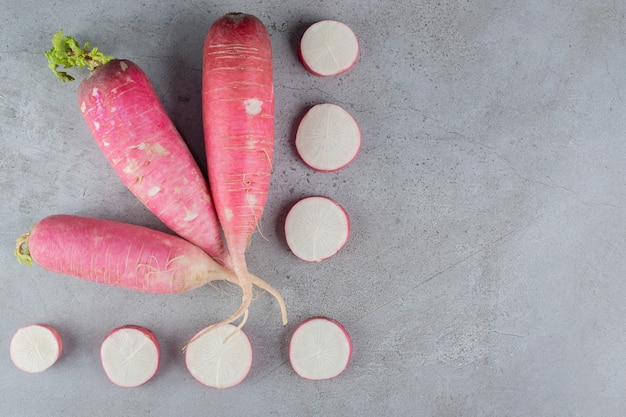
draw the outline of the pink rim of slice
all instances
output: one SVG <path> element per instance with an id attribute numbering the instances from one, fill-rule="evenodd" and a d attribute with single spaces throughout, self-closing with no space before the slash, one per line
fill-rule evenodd
<path id="1" fill-rule="evenodd" d="M 343 108 L 335 104 L 323 103 L 310 108 L 300 122 L 296 134 L 295 145 L 300 158 L 310 167 L 321 172 L 330 172 L 342 169 L 355 159 L 361 145 L 361 132 L 356 120 Z"/>
<path id="2" fill-rule="evenodd" d="M 209 387 L 221 389 L 234 387 L 243 381 L 250 371 L 252 364 L 252 348 L 248 337 L 242 330 L 231 324 L 227 324 L 215 328 L 197 337 L 192 338 L 193 342 L 189 344 L 185 351 L 185 360 L 187 368 L 193 377 L 199 382 Z"/>
<path id="3" fill-rule="evenodd" d="M 350 223 L 348 214 L 343 207 L 330 198 L 321 196 L 314 196 L 301 199 L 289 211 L 285 220 L 285 233 L 287 244 L 294 255 L 307 262 L 320 262 L 334 255 L 344 247 L 350 235 Z"/>
<path id="4" fill-rule="evenodd" d="M 305 321 L 298 326 L 292 335 L 289 348 L 289 355 L 291 366 L 297 374 L 306 379 L 315 380 L 320 380 L 333 378 L 339 375 L 346 369 L 352 354 L 352 342 L 348 333 L 340 323 L 326 317 L 315 317 Z"/>
<path id="5" fill-rule="evenodd" d="M 154 334 L 148 329 L 133 325 L 127 325 L 112 330 L 106 337 L 101 346 L 101 361 L 104 371 L 111 382 L 121 387 L 130 388 L 139 386 L 149 381 L 157 372 L 160 360 L 160 347 Z"/>
<path id="6" fill-rule="evenodd" d="M 299 56 L 303 65 L 308 71 L 317 76 L 330 76 L 342 73 L 353 67 L 358 58 L 359 48 L 358 40 L 353 31 L 346 24 L 332 20 L 324 20 L 313 24 L 305 31 L 300 41 L 299 50 Z"/>
<path id="7" fill-rule="evenodd" d="M 53 327 L 43 324 L 32 324 L 21 328 L 15 333 L 10 342 L 10 356 L 13 363 L 18 369 L 28 373 L 37 373 L 42 372 L 52 366 L 58 359 L 62 352 L 62 340 L 58 333 Z"/>

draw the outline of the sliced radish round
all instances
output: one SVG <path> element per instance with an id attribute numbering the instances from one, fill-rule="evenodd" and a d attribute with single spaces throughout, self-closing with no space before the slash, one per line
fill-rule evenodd
<path id="1" fill-rule="evenodd" d="M 297 374 L 304 378 L 314 380 L 329 379 L 337 376 L 346 369 L 352 353 L 352 343 L 349 335 L 343 326 L 336 321 L 325 317 L 316 317 L 307 320 L 300 324 L 293 333 L 289 348 L 289 356 L 292 367 Z"/>
<path id="2" fill-rule="evenodd" d="M 154 334 L 149 330 L 139 326 L 127 325 L 113 330 L 107 336 L 101 346 L 101 362 L 107 377 L 115 384 L 122 387 L 135 387 L 143 384 L 150 380 L 156 373 L 159 366 L 160 356 L 160 347 Z"/>
<path id="3" fill-rule="evenodd" d="M 358 125 L 354 118 L 343 108 L 335 104 L 325 103 L 313 106 L 305 115 L 298 126 L 295 143 L 299 155 L 306 164 L 315 170 L 329 172 L 338 170 L 346 166 L 356 157 L 361 145 L 361 133 Z"/>
<path id="4" fill-rule="evenodd" d="M 36 373 L 44 371 L 54 364 L 60 356 L 62 351 L 62 341 L 56 330 L 50 326 L 42 324 L 32 324 L 21 328 L 15 333 L 10 342 L 10 356 L 12 361 L 17 368 L 25 372 L 32 373 Z"/>
<path id="5" fill-rule="evenodd" d="M 198 337 L 192 338 L 193 342 L 188 345 L 185 355 L 186 366 L 193 377 L 202 384 L 214 388 L 229 388 L 237 385 L 245 379 L 251 369 L 252 361 L 252 350 L 250 342 L 246 334 L 234 325 L 228 324 L 213 329 Z"/>
<path id="6" fill-rule="evenodd" d="M 312 25 L 305 31 L 301 39 L 299 47 L 299 56 L 301 61 L 305 68 L 313 74 L 319 76 L 329 76 L 338 74 L 348 70 L 355 64 L 358 57 L 359 47 L 357 38 L 351 29 L 343 23 L 332 20 L 323 20 Z"/>
<path id="7" fill-rule="evenodd" d="M 293 254 L 304 261 L 317 262 L 327 259 L 337 253 L 347 242 L 350 231 L 350 224 L 347 212 L 335 201 L 326 197 L 315 196 L 302 199 L 293 206 L 288 213 L 285 222 L 285 234 L 287 243 Z"/>

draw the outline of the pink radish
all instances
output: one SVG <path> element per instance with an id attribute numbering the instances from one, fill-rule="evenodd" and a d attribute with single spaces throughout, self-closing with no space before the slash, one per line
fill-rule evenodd
<path id="1" fill-rule="evenodd" d="M 319 76 L 330 76 L 339 74 L 348 70 L 356 63 L 358 57 L 359 49 L 358 41 L 354 33 L 346 24 L 332 20 L 323 20 L 312 25 L 305 31 L 301 39 L 299 47 L 299 56 L 301 61 L 305 68 L 313 74 Z"/>
<path id="2" fill-rule="evenodd" d="M 62 352 L 62 342 L 61 338 L 55 329 L 49 325 L 41 324 L 35 324 L 21 327 L 13 336 L 10 343 L 10 357 L 14 365 L 21 370 L 28 373 L 38 373 L 47 369 L 57 361 Z"/>
<path id="3" fill-rule="evenodd" d="M 325 317 L 315 317 L 305 321 L 298 326 L 292 335 L 289 347 L 289 355 L 291 366 L 297 374 L 306 379 L 315 380 L 329 379 L 338 376 L 346 369 L 352 353 L 352 343 L 349 334 L 339 322 Z"/>
<path id="4" fill-rule="evenodd" d="M 233 274 L 220 265 L 201 249 L 179 237 L 140 226 L 105 220 L 69 215 L 53 215 L 40 220 L 29 232 L 18 239 L 15 253 L 19 261 L 28 264 L 34 262 L 45 269 L 89 281 L 151 293 L 180 293 L 200 287 L 214 280 L 236 280 Z"/>
<path id="5" fill-rule="evenodd" d="M 96 47 L 90 50 L 88 43 L 81 47 L 73 38 L 65 36 L 62 31 L 54 35 L 52 49 L 46 54 L 50 67 L 61 80 L 73 80 L 66 72 L 58 71 L 58 66 L 69 68 L 76 66 L 87 66 L 92 72 L 80 85 L 78 91 L 79 108 L 94 138 L 115 171 L 132 193 L 168 227 L 182 237 L 198 246 L 230 270 L 233 266 L 223 244 L 220 227 L 206 181 L 186 144 L 171 121 L 158 98 L 145 73 L 133 62 L 126 60 L 116 60 L 99 52 Z M 285 323 L 286 313 L 284 302 L 278 292 L 268 284 L 257 277 L 252 276 L 253 283 L 272 294 L 279 302 Z"/>
<path id="6" fill-rule="evenodd" d="M 230 388 L 242 382 L 250 371 L 252 363 L 252 350 L 250 342 L 246 334 L 231 324 L 227 324 L 207 331 L 203 331 L 194 337 L 195 341 L 189 345 L 185 352 L 186 366 L 193 377 L 202 384 L 215 388 Z"/>
<path id="7" fill-rule="evenodd" d="M 245 255 L 251 236 L 255 230 L 262 215 L 268 195 L 274 148 L 274 101 L 272 67 L 272 50 L 268 32 L 260 20 L 253 16 L 240 13 L 230 13 L 217 20 L 209 29 L 204 44 L 202 99 L 203 103 L 203 116 L 209 179 L 213 199 L 233 266 L 243 292 L 241 306 L 232 316 L 218 325 L 236 320 L 246 312 L 252 299 L 252 276 L 248 270 Z"/>
<path id="8" fill-rule="evenodd" d="M 113 330 L 106 337 L 101 346 L 101 361 L 104 371 L 111 382 L 121 387 L 132 388 L 143 384 L 150 380 L 157 372 L 160 360 L 160 346 L 153 332 L 140 326 L 126 325 Z"/>
<path id="9" fill-rule="evenodd" d="M 320 196 L 306 197 L 299 201 L 289 210 L 285 222 L 285 233 L 287 244 L 294 255 L 303 260 L 311 262 L 318 262 L 326 259 L 336 254 L 347 242 L 350 232 L 350 224 L 349 217 L 345 209 L 332 199 Z"/>
<path id="10" fill-rule="evenodd" d="M 358 124 L 348 112 L 338 105 L 326 103 L 313 106 L 305 115 L 298 126 L 295 142 L 298 154 L 307 165 L 318 171 L 336 171 L 346 166 L 356 157 L 361 145 L 361 134 Z"/>

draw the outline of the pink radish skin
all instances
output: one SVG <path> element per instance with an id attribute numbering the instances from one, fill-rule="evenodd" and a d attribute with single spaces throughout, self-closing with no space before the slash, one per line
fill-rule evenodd
<path id="1" fill-rule="evenodd" d="M 321 77 L 337 75 L 347 71 L 354 66 L 358 58 L 359 50 L 358 40 L 353 32 L 346 24 L 332 20 L 324 20 L 313 24 L 303 34 L 299 44 L 298 53 L 299 58 L 304 67 L 312 74 Z"/>
<path id="2" fill-rule="evenodd" d="M 256 229 L 263 212 L 268 195 L 274 148 L 274 101 L 272 67 L 272 50 L 268 32 L 260 20 L 253 16 L 240 13 L 231 13 L 220 18 L 209 28 L 204 45 L 202 98 L 203 102 L 203 119 L 208 167 L 208 174 L 211 192 L 233 267 L 243 293 L 240 307 L 231 317 L 216 325 L 232 322 L 245 314 L 252 299 L 252 276 L 248 270 L 245 255 L 252 234 Z"/>
<path id="3" fill-rule="evenodd" d="M 44 324 L 35 324 L 21 327 L 13 336 L 10 343 L 10 356 L 13 363 L 18 369 L 28 373 L 37 373 L 42 372 L 54 364 L 58 359 L 62 352 L 62 340 L 57 331 L 51 326 Z"/>
<path id="4" fill-rule="evenodd" d="M 184 141 L 170 120 L 144 72 L 132 62 L 124 60 L 110 62 L 96 69 L 91 76 L 81 83 L 78 93 L 81 111 L 93 135 L 104 154 L 124 183 L 165 225 L 182 237 L 200 247 L 219 262 L 232 270 L 233 266 L 223 244 L 219 223 L 206 181 Z M 276 290 L 257 277 L 252 277 L 253 282 L 276 297 L 284 311 L 284 302 Z"/>
<path id="5" fill-rule="evenodd" d="M 78 91 L 79 107 L 92 134 L 105 156 L 123 182 L 134 195 L 168 227 L 182 237 L 201 247 L 215 259 L 228 267 L 230 262 L 223 244 L 219 224 L 206 181 L 190 151 L 168 116 L 146 75 L 137 65 L 127 60 L 114 60 L 95 69 L 91 75 L 81 82 Z"/>
<path id="6" fill-rule="evenodd" d="M 160 346 L 156 337 L 152 331 L 143 327 L 134 325 L 125 325 L 110 332 L 102 343 L 100 353 L 102 366 L 109 380 L 116 385 L 126 388 L 132 388 L 144 384 L 154 377 L 159 367 L 160 359 Z"/>
<path id="7" fill-rule="evenodd" d="M 113 221 L 69 215 L 53 215 L 40 220 L 29 232 L 17 240 L 16 255 L 20 261 L 28 264 L 33 261 L 43 268 L 57 273 L 71 276 L 88 281 L 150 293 L 169 294 L 186 292 L 202 286 L 213 280 L 235 281 L 234 275 L 220 265 L 201 249 L 179 237 L 143 227 Z"/>
<path id="8" fill-rule="evenodd" d="M 194 378 L 199 382 L 209 387 L 222 389 L 234 387 L 243 381 L 250 371 L 252 364 L 252 349 L 249 339 L 243 330 L 239 330 L 231 323 L 226 325 L 214 328 L 209 331 L 202 331 L 191 339 L 196 341 L 188 347 L 185 352 L 186 367 Z"/>
<path id="9" fill-rule="evenodd" d="M 313 317 L 300 324 L 293 333 L 290 341 L 289 352 L 290 363 L 295 372 L 303 378 L 313 380 L 320 380 L 334 378 L 343 372 L 347 367 L 352 354 L 352 341 L 344 326 L 335 320 L 325 317 Z"/>
<path id="10" fill-rule="evenodd" d="M 359 151 L 361 144 L 361 133 L 358 125 L 354 118 L 344 109 L 337 105 L 329 103 L 322 103 L 310 108 L 300 122 L 297 130 L 295 143 L 297 151 L 303 162 L 313 169 L 323 172 L 330 172 L 337 171 L 345 167 L 354 160 Z"/>
<path id="11" fill-rule="evenodd" d="M 348 241 L 350 234 L 350 220 L 347 212 L 339 203 L 327 197 L 319 196 L 313 196 L 300 199 L 289 211 L 285 220 L 285 233 L 287 244 L 294 255 L 307 262 L 320 262 L 329 258 L 341 250 Z"/>

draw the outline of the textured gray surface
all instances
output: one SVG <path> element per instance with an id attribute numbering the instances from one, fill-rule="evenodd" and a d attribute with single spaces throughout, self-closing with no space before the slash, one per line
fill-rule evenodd
<path id="1" fill-rule="evenodd" d="M 101 1 L 48 3 L 0 0 L 0 185 L 2 226 L 0 244 L 0 415 L 7 416 L 151 415 L 378 416 L 618 416 L 626 410 L 626 255 L 626 117 L 626 7 L 621 1 L 410 1 L 380 2 L 282 1 L 232 2 Z M 90 136 L 76 105 L 76 84 L 62 84 L 48 71 L 42 52 L 48 49 L 50 36 L 59 29 L 100 46 L 103 51 L 137 62 L 150 76 L 167 109 L 204 169 L 200 105 L 201 47 L 206 30 L 221 14 L 237 10 L 258 15 L 270 29 L 275 54 L 276 152 L 270 197 L 262 223 L 263 238 L 255 234 L 249 252 L 249 268 L 281 290 L 289 306 L 290 325 L 281 328 L 276 304 L 264 293 L 256 297 L 246 328 L 254 347 L 254 367 L 243 384 L 225 391 L 210 390 L 193 380 L 185 369 L 180 349 L 196 330 L 229 314 L 238 304 L 238 291 L 230 287 L 205 288 L 180 296 L 152 296 L 96 285 L 17 264 L 12 255 L 14 239 L 45 215 L 67 213 L 107 218 L 165 229 L 120 183 Z M 340 103 L 356 117 L 365 136 L 360 154 L 349 167 L 332 175 L 309 171 L 293 151 L 294 128 L 305 107 L 322 102 Z M 353 233 L 343 252 L 321 264 L 305 264 L 288 252 L 281 227 L 287 210 L 299 197 L 323 194 L 338 200 L 351 215 Z M 343 322 L 353 337 L 354 353 L 349 369 L 335 380 L 314 382 L 300 379 L 288 366 L 287 346 L 291 330 L 303 319 L 322 313 Z M 108 330 L 128 322 L 152 328 L 163 346 L 162 367 L 152 382 L 135 389 L 119 389 L 108 382 L 100 366 L 98 350 Z M 328 79 L 309 76 L 296 59 L 297 38 L 308 24 L 327 18 L 341 20 L 352 27 L 361 41 L 360 61 L 349 73 Z M 40 375 L 24 375 L 10 364 L 8 341 L 20 325 L 42 321 L 57 327 L 66 345 L 57 365 Z"/>

